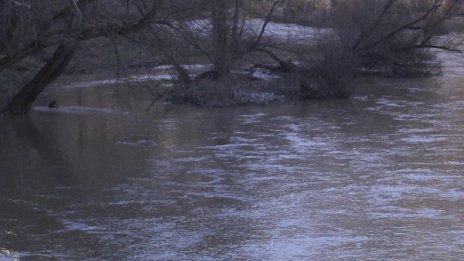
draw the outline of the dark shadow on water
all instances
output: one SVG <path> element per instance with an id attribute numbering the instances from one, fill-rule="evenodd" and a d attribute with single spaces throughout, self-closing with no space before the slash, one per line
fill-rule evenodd
<path id="1" fill-rule="evenodd" d="M 100 198 L 111 197 L 113 187 L 129 177 L 143 175 L 146 168 L 147 151 L 137 148 L 122 148 L 115 142 L 120 138 L 117 129 L 118 124 L 112 118 L 95 115 L 61 115 L 42 113 L 37 113 L 32 117 L 4 118 L 0 120 L 0 188 L 0 248 L 15 252 L 19 252 L 21 256 L 42 257 L 53 256 L 62 251 L 57 250 L 72 245 L 76 248 L 72 255 L 79 256 L 78 252 L 97 254 L 101 239 L 93 234 L 84 232 L 89 225 L 67 220 L 66 216 L 72 215 L 76 205 L 85 205 Z M 49 242 L 49 249 L 37 244 L 37 241 Z M 54 249 L 55 253 L 49 253 Z"/>

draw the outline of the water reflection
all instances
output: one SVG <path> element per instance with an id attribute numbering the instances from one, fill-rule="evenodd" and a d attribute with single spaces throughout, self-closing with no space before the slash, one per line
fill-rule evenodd
<path id="1" fill-rule="evenodd" d="M 0 258 L 20 258 L 174 260 L 238 259 L 243 260 L 385 260 L 460 260 L 464 258 L 464 184 L 462 178 L 464 167 L 464 92 L 457 87 L 462 79 L 454 76 L 434 79 L 365 79 L 359 83 L 358 95 L 348 100 L 320 101 L 273 106 L 212 110 L 168 105 L 162 113 L 138 115 L 95 111 L 80 113 L 36 111 L 31 119 L 1 119 L 0 160 Z M 78 95 L 77 106 L 94 106 L 106 100 L 94 101 L 91 95 Z M 72 99 L 71 90 L 51 93 Z M 101 97 L 110 97 L 103 89 Z"/>

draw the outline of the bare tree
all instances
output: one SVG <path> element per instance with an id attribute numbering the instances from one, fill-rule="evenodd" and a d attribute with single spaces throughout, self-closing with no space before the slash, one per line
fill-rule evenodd
<path id="1" fill-rule="evenodd" d="M 353 52 L 359 59 L 360 66 L 366 67 L 379 66 L 388 67 L 393 73 L 405 75 L 411 74 L 414 69 L 419 69 L 421 62 L 428 58 L 431 49 L 439 49 L 456 52 L 461 52 L 458 48 L 447 42 L 439 41 L 439 35 L 445 21 L 451 17 L 451 11 L 459 0 L 452 0 L 446 1 L 440 0 L 426 1 L 412 0 L 408 1 L 392 0 L 373 1 L 359 0 L 352 0 L 339 5 L 333 16 L 333 23 L 335 27 L 334 33 L 339 40 L 343 42 L 347 51 Z"/>
<path id="2" fill-rule="evenodd" d="M 201 57 L 206 59 L 213 65 L 212 70 L 202 74 L 196 79 L 210 78 L 214 80 L 227 77 L 233 68 L 240 61 L 247 55 L 257 50 L 263 43 L 263 36 L 270 18 L 282 0 L 273 0 L 273 4 L 258 31 L 247 25 L 247 14 L 245 10 L 246 4 L 241 0 L 228 1 L 224 0 L 215 1 L 211 0 L 201 0 L 197 1 L 191 1 L 190 5 L 186 4 L 178 6 L 174 4 L 170 6 L 171 19 L 164 19 L 163 23 L 158 24 L 151 29 L 165 33 L 150 36 L 152 40 L 145 39 L 140 41 L 155 43 L 165 56 L 168 63 L 172 64 L 183 82 L 188 83 L 192 81 L 191 77 L 184 77 L 189 74 L 180 66 L 181 60 L 185 61 L 190 55 L 187 50 L 195 50 Z M 184 55 L 173 55 L 180 52 Z"/>
<path id="3" fill-rule="evenodd" d="M 300 95 L 306 98 L 322 98 L 344 96 L 350 94 L 350 80 L 361 72 L 374 72 L 392 76 L 428 76 L 437 72 L 430 62 L 433 58 L 434 50 L 441 50 L 453 52 L 462 52 L 455 43 L 462 43 L 443 36 L 446 32 L 445 22 L 453 17 L 455 9 L 460 0 L 434 0 L 430 1 L 410 0 L 406 1 L 398 0 L 348 0 L 332 2 L 329 19 L 326 23 L 329 29 L 321 32 L 316 42 L 309 42 L 299 52 L 300 60 L 297 66 L 287 62 L 272 49 L 264 50 L 270 54 L 279 65 L 276 69 L 297 74 L 300 82 Z M 293 44 L 286 48 L 297 50 Z"/>
<path id="4" fill-rule="evenodd" d="M 46 0 L 1 0 L 0 5 L 0 38 L 0 72 L 10 67 L 28 57 L 48 48 L 55 48 L 54 54 L 26 85 L 24 85 L 3 110 L 3 112 L 18 115 L 27 114 L 30 110 L 31 106 L 42 91 L 62 74 L 66 66 L 72 58 L 80 42 L 94 38 L 127 35 L 138 31 L 152 22 L 162 1 L 156 0 L 148 1 L 138 0 L 119 2 L 111 2 L 100 0 L 63 0 L 50 2 Z M 114 10 L 109 14 L 106 10 Z"/>

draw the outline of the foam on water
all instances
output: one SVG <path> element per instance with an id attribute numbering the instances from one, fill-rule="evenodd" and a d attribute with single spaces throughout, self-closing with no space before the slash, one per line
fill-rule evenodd
<path id="1" fill-rule="evenodd" d="M 41 112 L 56 113 L 80 114 L 93 113 L 107 113 L 112 114 L 116 113 L 123 114 L 128 114 L 128 112 L 121 111 L 121 110 L 105 108 L 90 107 L 82 106 L 60 106 L 57 108 L 50 108 L 47 106 L 35 106 L 34 105 L 33 110 Z"/>

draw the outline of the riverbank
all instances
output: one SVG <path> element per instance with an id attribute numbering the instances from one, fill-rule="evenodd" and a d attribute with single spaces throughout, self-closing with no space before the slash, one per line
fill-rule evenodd
<path id="1" fill-rule="evenodd" d="M 94 57 L 90 60 L 77 58 L 72 62 L 65 75 L 50 87 L 52 89 L 114 88 L 116 96 L 126 95 L 133 96 L 144 96 L 141 100 L 150 100 L 143 104 L 149 107 L 156 103 L 188 104 L 196 106 L 219 107 L 272 104 L 305 99 L 321 99 L 349 97 L 353 90 L 353 79 L 370 75 L 393 77 L 427 77 L 439 75 L 441 69 L 439 63 L 444 60 L 434 60 L 434 52 L 420 54 L 417 58 L 419 62 L 411 61 L 410 67 L 390 67 L 383 64 L 374 64 L 369 67 L 358 66 L 349 58 L 342 58 L 333 53 L 329 47 L 311 46 L 333 32 L 327 28 L 318 28 L 292 24 L 281 24 L 270 21 L 263 35 L 266 39 L 288 48 L 298 50 L 297 54 L 282 50 L 276 53 L 282 58 L 277 62 L 265 53 L 254 54 L 236 65 L 229 76 L 217 81 L 208 77 L 199 79 L 197 77 L 214 69 L 205 59 L 194 55 L 186 60 L 197 62 L 180 65 L 191 79 L 192 83 L 184 83 L 178 76 L 179 72 L 161 56 L 154 56 L 144 49 L 137 50 L 131 49 L 131 45 L 122 43 L 118 50 L 119 57 L 111 58 L 115 50 L 103 48 L 110 42 L 86 43 L 76 57 Z M 28 66 L 20 67 L 9 75 L 2 75 L 3 84 L 0 90 L 0 105 L 4 106 L 15 92 L 13 85 L 20 86 L 24 83 L 24 76 L 31 75 L 37 64 L 29 61 Z M 264 21 L 259 19 L 249 19 L 245 25 L 247 30 L 258 33 Z M 196 20 L 188 24 L 194 29 L 203 30 L 211 25 L 205 20 Z M 39 98 L 36 106 L 45 106 L 51 101 Z M 455 33 L 439 38 L 442 39 L 456 37 Z M 155 63 L 154 61 L 166 62 L 163 64 Z"/>

